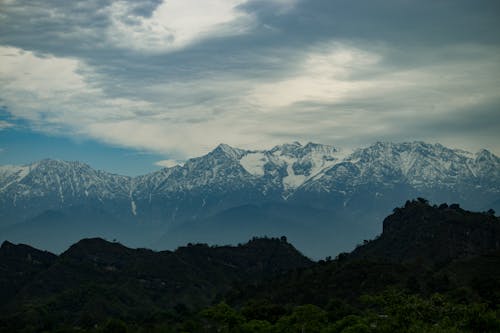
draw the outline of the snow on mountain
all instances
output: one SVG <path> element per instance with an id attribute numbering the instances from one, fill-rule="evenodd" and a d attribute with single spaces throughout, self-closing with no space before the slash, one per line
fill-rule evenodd
<path id="1" fill-rule="evenodd" d="M 256 176 L 262 177 L 267 175 L 271 177 L 278 176 L 285 192 L 289 192 L 295 190 L 308 180 L 342 160 L 344 156 L 338 149 L 333 146 L 309 143 L 304 146 L 297 142 L 280 145 L 275 147 L 268 151 L 249 151 L 240 159 L 240 163 L 247 172 Z"/>
<path id="2" fill-rule="evenodd" d="M 474 155 L 474 159 L 473 162 L 468 161 L 472 166 L 471 172 L 472 172 L 474 176 L 481 180 L 482 183 L 489 183 L 496 180 L 496 184 L 499 185 L 500 177 L 500 167 L 499 169 L 500 162 L 500 158 L 488 151 L 484 149 L 482 149 Z"/>
<path id="3" fill-rule="evenodd" d="M 402 179 L 415 186 L 439 185 L 452 186 L 458 183 L 474 181 L 481 172 L 481 167 L 473 157 L 474 155 L 465 151 L 447 148 L 439 144 L 429 144 L 421 142 L 403 143 L 399 144 L 379 142 L 367 148 L 356 151 L 347 161 L 353 162 L 360 170 L 363 181 L 373 181 L 373 179 L 390 179 L 394 180 L 394 175 L 398 175 Z M 491 171 L 499 169 L 498 158 Z"/>
<path id="4" fill-rule="evenodd" d="M 188 160 L 182 166 L 178 165 L 170 168 L 165 168 L 159 171 L 146 175 L 133 178 L 134 192 L 138 192 L 140 197 L 146 194 L 157 194 L 160 192 L 169 192 L 188 191 L 209 186 L 238 186 L 252 178 L 243 168 L 238 161 L 246 152 L 246 151 L 222 144 L 206 155 Z"/>
<path id="5" fill-rule="evenodd" d="M 92 169 L 89 165 L 79 162 L 70 162 L 47 159 L 24 166 L 16 167 L 11 166 L 1 167 L 0 176 L 0 194 L 5 200 L 5 196 L 13 195 L 17 201 L 24 199 L 30 199 L 34 197 L 44 197 L 56 195 L 61 204 L 66 200 L 85 197 L 106 198 L 113 198 L 123 196 L 127 191 L 130 182 L 130 178 L 125 176 L 116 175 Z"/>
<path id="6" fill-rule="evenodd" d="M 367 184 L 387 188 L 400 184 L 412 187 L 417 191 L 423 189 L 438 189 L 465 195 L 473 190 L 491 194 L 493 199 L 498 198 L 500 191 L 500 159 L 489 151 L 482 150 L 475 154 L 434 144 L 420 142 L 400 143 L 377 143 L 368 147 L 358 149 L 351 153 L 329 145 L 294 142 L 277 146 L 269 150 L 244 150 L 221 144 L 205 156 L 189 159 L 186 163 L 137 177 L 127 177 L 96 170 L 83 163 L 52 160 L 44 160 L 25 166 L 0 166 L 0 216 L 14 216 L 40 212 L 47 209 L 97 202 L 116 211 L 128 206 L 127 213 L 136 217 L 145 214 L 163 219 L 164 215 L 177 216 L 177 211 L 184 210 L 194 216 L 210 206 L 222 208 L 254 201 L 287 199 L 295 193 L 339 193 L 344 196 Z"/>
<path id="7" fill-rule="evenodd" d="M 448 148 L 438 144 L 430 144 L 422 142 L 398 143 L 388 143 L 378 142 L 366 148 L 360 148 L 329 169 L 324 171 L 322 175 L 314 179 L 305 186 L 310 189 L 329 191 L 333 189 L 346 190 L 364 184 L 380 184 L 388 186 L 403 183 L 408 184 L 416 188 L 455 187 L 465 185 L 474 186 L 482 184 L 492 186 L 494 191 L 500 192 L 499 184 L 500 176 L 500 159 L 486 150 L 474 154 L 461 150 Z"/>
<path id="8" fill-rule="evenodd" d="M 247 172 L 254 175 L 259 176 L 263 176 L 265 173 L 265 165 L 270 161 L 264 152 L 249 152 L 240 159 L 240 163 Z"/>
<path id="9" fill-rule="evenodd" d="M 23 166 L 5 165 L 0 167 L 0 191 L 12 184 L 21 181 L 31 170 L 32 166 Z"/>
<path id="10" fill-rule="evenodd" d="M 0 166 L 0 195 L 4 195 L 8 192 L 15 192 L 17 196 L 42 196 L 55 191 L 63 202 L 65 196 L 74 197 L 96 197 L 101 199 L 117 197 L 146 197 L 164 192 L 186 191 L 209 186 L 236 186 L 269 182 L 275 187 L 280 185 L 283 192 L 292 191 L 307 183 L 328 183 L 332 177 L 348 181 L 353 185 L 371 182 L 392 183 L 404 181 L 414 186 L 440 185 L 451 186 L 464 182 L 481 183 L 487 179 L 491 182 L 500 179 L 500 159 L 489 151 L 483 150 L 475 154 L 445 147 L 439 144 L 429 144 L 421 142 L 401 143 L 385 143 L 379 142 L 366 148 L 362 148 L 350 153 L 329 145 L 310 143 L 305 145 L 296 142 L 276 146 L 269 150 L 244 150 L 221 144 L 205 156 L 189 159 L 186 163 L 134 178 L 112 174 L 96 170 L 81 162 L 69 162 L 54 160 L 45 160 L 24 166 Z"/>

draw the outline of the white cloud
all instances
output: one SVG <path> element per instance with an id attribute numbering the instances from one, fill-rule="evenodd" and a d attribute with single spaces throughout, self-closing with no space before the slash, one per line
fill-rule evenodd
<path id="1" fill-rule="evenodd" d="M 8 128 L 14 127 L 14 124 L 10 123 L 6 121 L 0 120 L 0 130 Z"/>
<path id="2" fill-rule="evenodd" d="M 0 46 L 0 56 L 3 60 L 0 64 L 0 77 L 3 91 L 18 90 L 22 89 L 28 93 L 35 93 L 42 99 L 58 94 L 62 97 L 67 97 L 71 98 L 71 93 L 87 87 L 81 76 L 75 74 L 78 69 L 78 60 L 51 57 L 41 58 L 31 52 L 27 52 L 17 48 Z"/>
<path id="3" fill-rule="evenodd" d="M 289 140 L 313 140 L 336 144 L 350 142 L 357 145 L 363 140 L 384 139 L 394 133 L 400 137 L 406 134 L 400 132 L 432 121 L 436 115 L 453 118 L 457 110 L 472 110 L 493 99 L 500 98 L 499 79 L 491 74 L 500 72 L 499 66 L 490 54 L 496 53 L 491 50 L 466 63 L 445 61 L 428 66 L 409 68 L 391 68 L 384 63 L 384 50 L 369 50 L 341 43 L 317 45 L 309 51 L 304 50 L 305 56 L 289 71 L 264 77 L 248 77 L 237 72 L 214 72 L 201 78 L 149 83 L 138 82 L 133 97 L 110 97 L 101 88 L 88 82 L 102 79 L 91 67 L 75 59 L 36 55 L 30 52 L 8 47 L 0 47 L 0 72 L 1 98 L 13 116 L 29 120 L 39 131 L 64 133 L 89 137 L 111 144 L 162 153 L 179 160 L 205 153 L 221 142 L 246 148 L 268 147 Z M 443 133 L 436 133 L 435 141 L 452 140 Z M 408 139 L 422 139 L 418 137 L 404 137 Z M 138 97 L 148 96 L 147 100 Z"/>
<path id="4" fill-rule="evenodd" d="M 150 17 L 144 17 L 133 13 L 130 2 L 124 1 L 115 1 L 106 9 L 112 23 L 106 33 L 110 42 L 120 48 L 149 53 L 168 52 L 178 50 L 205 39 L 214 37 L 218 38 L 244 34 L 250 31 L 257 24 L 255 15 L 241 10 L 241 6 L 252 2 L 256 0 L 165 0 L 155 9 Z M 297 4 L 297 0 L 267 0 L 267 2 L 272 3 L 277 11 L 282 14 L 288 12 Z"/>
<path id="5" fill-rule="evenodd" d="M 154 163 L 154 165 L 163 167 L 170 168 L 178 165 L 182 166 L 183 164 L 183 162 L 176 160 L 168 159 L 166 160 L 161 160 Z"/>
<path id="6" fill-rule="evenodd" d="M 295 72 L 289 73 L 290 76 L 268 83 L 256 85 L 247 99 L 255 102 L 265 109 L 284 107 L 303 101 L 317 101 L 323 103 L 333 103 L 341 101 L 348 95 L 371 87 L 372 83 L 367 81 L 351 80 L 350 75 L 354 72 L 359 72 L 367 68 L 372 68 L 378 64 L 381 59 L 380 55 L 338 43 L 330 45 L 326 45 L 318 52 L 309 53 L 303 63 L 299 65 Z"/>
<path id="7" fill-rule="evenodd" d="M 238 6 L 245 2 L 245 0 L 168 0 L 159 5 L 149 18 L 131 14 L 128 2 L 121 1 L 115 2 L 109 7 L 109 14 L 113 23 L 108 31 L 108 38 L 119 47 L 149 52 L 156 52 L 176 50 L 184 47 L 196 41 L 213 36 L 226 36 L 244 33 L 252 22 L 252 17 L 238 10 Z"/>

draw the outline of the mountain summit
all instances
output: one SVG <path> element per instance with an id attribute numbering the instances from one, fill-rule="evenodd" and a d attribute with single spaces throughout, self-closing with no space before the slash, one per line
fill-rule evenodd
<path id="1" fill-rule="evenodd" d="M 232 242 L 245 239 L 256 234 L 276 235 L 286 233 L 300 246 L 309 246 L 318 235 L 335 233 L 340 237 L 334 241 L 336 249 L 350 249 L 355 239 L 369 237 L 379 232 L 381 226 L 375 224 L 393 208 L 409 198 L 423 196 L 434 202 L 460 202 L 464 207 L 475 210 L 500 209 L 500 158 L 485 150 L 473 153 L 422 142 L 393 143 L 381 142 L 349 152 L 330 145 L 294 142 L 276 146 L 268 150 L 245 150 L 221 144 L 204 156 L 189 159 L 182 166 L 178 165 L 138 177 L 127 177 L 93 169 L 84 163 L 53 160 L 44 160 L 23 166 L 0 166 L 0 238 L 26 242 L 56 251 L 83 237 L 103 236 L 119 239 L 130 245 L 137 246 L 149 245 L 154 247 L 175 246 L 201 236 L 201 241 Z M 64 229 L 64 243 L 52 248 L 47 245 Z"/>
<path id="2" fill-rule="evenodd" d="M 421 198 L 417 200 L 407 201 L 403 207 L 394 209 L 393 213 L 383 220 L 383 232 L 378 238 L 356 249 L 351 256 L 355 258 L 375 258 L 401 262 L 420 261 L 440 265 L 446 264 L 452 260 L 472 257 L 500 250 L 500 219 L 491 211 L 484 213 L 471 212 L 463 209 L 457 204 L 430 205 L 425 199 Z"/>

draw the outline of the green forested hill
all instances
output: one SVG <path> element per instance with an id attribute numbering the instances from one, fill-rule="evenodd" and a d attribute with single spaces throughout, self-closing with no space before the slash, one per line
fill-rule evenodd
<path id="1" fill-rule="evenodd" d="M 81 240 L 58 257 L 47 254 L 47 262 L 44 266 L 24 261 L 29 252 L 34 258 L 42 252 L 24 245 L 4 244 L 0 252 L 2 260 L 2 280 L 3 284 L 1 301 L 2 307 L 1 322 L 6 331 L 18 330 L 25 326 L 48 329 L 60 324 L 87 328 L 103 322 L 108 318 L 117 318 L 127 321 L 141 322 L 150 320 L 156 316 L 168 316 L 175 308 L 195 310 L 210 304 L 218 294 L 226 293 L 234 284 L 252 283 L 292 269 L 309 266 L 313 263 L 283 239 L 255 238 L 247 243 L 234 247 L 230 246 L 210 247 L 204 244 L 196 244 L 178 248 L 175 252 L 168 251 L 156 252 L 145 249 L 130 249 L 122 245 L 95 238 Z M 7 254 L 17 252 L 19 261 L 12 260 Z M 22 280 L 12 278 L 16 275 L 27 276 Z"/>
<path id="2" fill-rule="evenodd" d="M 407 202 L 384 220 L 384 232 L 373 241 L 366 241 L 351 253 L 346 253 L 314 263 L 299 253 L 286 239 L 257 238 L 238 246 L 210 246 L 203 244 L 190 244 L 175 251 L 156 252 L 145 249 L 132 249 L 100 239 L 85 239 L 75 244 L 58 257 L 26 246 L 5 243 L 0 250 L 0 262 L 2 287 L 0 329 L 4 332 L 22 331 L 29 332 L 53 331 L 134 332 L 500 332 L 500 222 L 493 212 L 474 213 L 463 210 L 457 205 L 431 206 L 424 198 Z"/>

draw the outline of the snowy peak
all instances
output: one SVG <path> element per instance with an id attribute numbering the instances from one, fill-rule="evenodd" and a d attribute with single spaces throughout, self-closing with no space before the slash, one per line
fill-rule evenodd
<path id="1" fill-rule="evenodd" d="M 474 162 L 469 163 L 473 166 L 475 175 L 480 178 L 487 182 L 494 180 L 496 180 L 497 184 L 500 184 L 500 158 L 488 151 L 484 149 L 475 154 Z"/>
<path id="2" fill-rule="evenodd" d="M 110 174 L 102 171 L 95 170 L 85 163 L 79 162 L 71 162 L 49 159 L 45 159 L 38 162 L 23 166 L 14 167 L 12 166 L 5 166 L 1 167 L 0 176 L 0 193 L 4 192 L 9 196 L 13 197 L 14 203 L 17 201 L 28 200 L 34 197 L 57 197 L 60 202 L 79 200 L 79 198 L 92 196 L 90 197 L 100 198 L 108 196 L 113 197 L 120 196 L 127 191 L 129 184 L 129 177 Z"/>
<path id="3" fill-rule="evenodd" d="M 287 143 L 273 147 L 269 152 L 272 154 L 279 152 L 283 155 L 295 156 L 301 152 L 303 148 L 303 147 L 299 142 L 295 141 L 291 143 Z"/>
<path id="4" fill-rule="evenodd" d="M 489 151 L 482 150 L 475 154 L 461 150 L 451 149 L 438 144 L 419 142 L 396 143 L 378 142 L 368 147 L 359 149 L 351 153 L 332 146 L 310 142 L 304 145 L 296 142 L 276 146 L 269 150 L 244 150 L 221 144 L 204 156 L 190 159 L 182 166 L 177 166 L 134 178 L 116 175 L 92 169 L 89 165 L 79 162 L 70 162 L 48 159 L 24 166 L 0 166 L 0 200 L 16 204 L 23 200 L 27 202 L 33 198 L 55 198 L 59 203 L 78 202 L 86 198 L 100 201 L 121 198 L 134 202 L 132 211 L 136 211 L 135 203 L 142 201 L 152 202 L 155 196 L 169 197 L 195 190 L 199 193 L 228 193 L 250 188 L 259 193 L 274 193 L 286 198 L 300 189 L 307 191 L 335 191 L 346 192 L 361 184 L 389 185 L 399 183 L 408 184 L 415 188 L 433 187 L 446 188 L 469 186 L 500 192 L 500 159 Z"/>
<path id="5" fill-rule="evenodd" d="M 269 151 L 272 155 L 285 155 L 293 157 L 299 158 L 315 153 L 317 154 L 330 155 L 337 153 L 338 149 L 333 146 L 315 143 L 310 142 L 303 146 L 298 142 L 296 141 L 291 143 L 284 143 L 286 144 L 276 146 Z"/>
<path id="6" fill-rule="evenodd" d="M 166 192 L 187 191 L 208 186 L 227 187 L 225 186 L 234 187 L 247 182 L 249 176 L 239 163 L 239 159 L 247 153 L 247 151 L 232 147 L 226 144 L 220 144 L 213 150 L 205 155 L 187 160 L 183 165 L 179 165 L 171 168 L 166 168 L 148 175 L 137 177 L 133 180 L 134 187 L 134 191 L 140 193 L 139 197 L 152 194 L 162 192 Z"/>
<path id="7" fill-rule="evenodd" d="M 297 142 L 285 144 L 276 146 L 270 150 L 254 151 L 248 152 L 240 159 L 240 163 L 246 171 L 255 176 L 271 178 L 280 183 L 285 193 L 295 190 L 311 178 L 316 176 L 324 170 L 339 162 L 343 158 L 338 149 L 332 146 L 313 143 L 309 143 L 304 146 Z"/>
<path id="8" fill-rule="evenodd" d="M 217 157 L 224 156 L 235 160 L 239 160 L 246 152 L 247 151 L 238 148 L 234 148 L 226 144 L 221 143 L 210 153 L 207 155 L 212 155 Z"/>
<path id="9" fill-rule="evenodd" d="M 34 165 L 20 166 L 9 165 L 0 166 L 0 192 L 12 184 L 22 181 L 22 179 L 28 175 Z"/>
<path id="10" fill-rule="evenodd" d="M 430 144 L 422 142 L 390 143 L 378 142 L 371 146 L 357 150 L 344 161 L 354 165 L 354 182 L 359 183 L 385 183 L 406 182 L 416 187 L 435 186 L 453 186 L 458 183 L 471 182 L 478 179 L 479 175 L 487 172 L 491 175 L 498 175 L 500 164 L 496 156 L 487 151 L 479 152 L 474 159 L 473 154 L 461 150 L 448 148 L 438 144 Z"/>
<path id="11" fill-rule="evenodd" d="M 475 154 L 475 161 L 476 163 L 493 164 L 499 164 L 500 162 L 500 158 L 496 156 L 487 150 L 486 149 L 482 149 Z"/>

